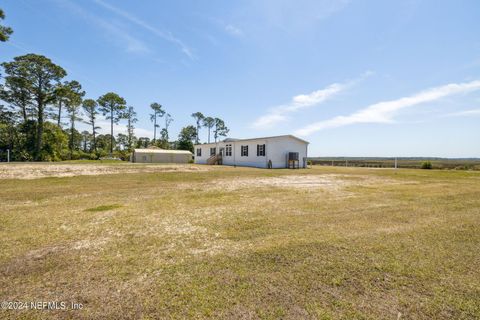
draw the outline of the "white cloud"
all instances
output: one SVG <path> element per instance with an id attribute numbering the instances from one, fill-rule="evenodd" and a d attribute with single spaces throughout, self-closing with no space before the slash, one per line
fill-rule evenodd
<path id="1" fill-rule="evenodd" d="M 100 20 L 96 23 L 106 30 L 111 34 L 120 39 L 120 43 L 126 43 L 126 49 L 128 52 L 139 53 L 147 53 L 151 51 L 148 47 L 144 42 L 122 30 L 114 25 L 115 24 L 108 23 L 102 20 Z"/>
<path id="2" fill-rule="evenodd" d="M 190 48 L 181 40 L 173 35 L 171 32 L 159 30 L 159 29 L 152 26 L 146 22 L 127 12 L 118 8 L 107 3 L 102 0 L 95 0 L 93 1 L 110 11 L 143 28 L 149 31 L 157 36 L 178 46 L 184 54 L 188 56 L 190 59 L 194 59 L 195 57 Z"/>
<path id="3" fill-rule="evenodd" d="M 111 124 L 109 120 L 98 120 L 97 125 L 101 128 L 97 131 L 101 134 L 110 134 L 111 127 L 110 129 Z M 144 137 L 153 138 L 153 130 L 150 130 L 142 128 L 135 128 L 134 131 L 135 136 L 140 137 Z M 113 127 L 114 131 L 114 135 L 117 135 L 118 133 L 127 134 L 127 128 L 125 124 L 114 124 Z M 157 134 L 158 136 L 158 132 L 157 130 Z"/>
<path id="4" fill-rule="evenodd" d="M 135 136 L 139 138 L 142 137 L 147 137 L 151 139 L 153 138 L 153 130 L 146 129 L 142 128 L 135 128 L 134 131 Z M 157 130 L 157 140 L 159 137 L 159 133 Z"/>
<path id="5" fill-rule="evenodd" d="M 359 123 L 391 123 L 400 110 L 423 103 L 435 101 L 448 96 L 456 94 L 465 93 L 480 89 L 480 80 L 464 83 L 455 83 L 437 87 L 426 90 L 413 95 L 395 100 L 381 102 L 371 105 L 366 108 L 346 116 L 338 116 L 331 119 L 314 123 L 307 126 L 296 131 L 295 134 L 302 136 L 306 136 L 321 130 Z"/>
<path id="6" fill-rule="evenodd" d="M 244 33 L 243 32 L 241 29 L 230 24 L 229 24 L 225 26 L 225 28 L 226 32 L 234 36 L 239 36 L 237 37 L 243 36 Z"/>
<path id="7" fill-rule="evenodd" d="M 96 120 L 96 126 L 101 128 L 97 130 L 98 134 L 110 134 L 111 130 L 111 125 L 110 120 L 107 120 L 103 117 Z M 135 127 L 134 131 L 135 137 L 147 137 L 151 139 L 153 138 L 153 130 L 138 127 L 140 128 Z M 124 134 L 128 134 L 127 129 L 125 124 L 120 123 L 113 125 L 114 134 L 115 136 L 120 133 Z M 77 130 L 81 131 L 85 130 L 91 132 L 91 126 L 83 122 L 76 123 Z M 157 131 L 157 135 L 160 133 Z"/>
<path id="8" fill-rule="evenodd" d="M 301 94 L 293 97 L 290 103 L 274 107 L 269 110 L 269 113 L 256 119 L 253 125 L 254 128 L 259 129 L 264 129 L 273 127 L 275 125 L 288 119 L 288 114 L 293 113 L 302 109 L 309 108 L 322 103 L 334 97 L 358 82 L 374 73 L 369 71 L 363 74 L 362 76 L 355 80 L 343 83 L 334 83 L 326 87 L 326 88 L 315 91 L 308 94 Z"/>
<path id="9" fill-rule="evenodd" d="M 253 127 L 257 129 L 264 129 L 273 127 L 275 125 L 288 119 L 288 114 L 306 108 L 319 104 L 327 100 L 336 95 L 345 89 L 346 85 L 337 83 L 334 83 L 323 89 L 312 92 L 308 94 L 303 94 L 294 96 L 289 104 L 285 105 L 281 105 L 270 109 L 269 113 L 258 118 L 254 121 Z"/>
<path id="10" fill-rule="evenodd" d="M 73 2 L 69 0 L 56 0 L 59 4 L 67 8 L 74 13 L 80 17 L 102 29 L 115 39 L 118 44 L 123 46 L 126 45 L 126 50 L 129 52 L 142 53 L 146 53 L 151 51 L 146 44 L 140 40 L 114 24 L 107 21 L 96 16 L 91 14 L 78 5 Z"/>
<path id="11" fill-rule="evenodd" d="M 472 109 L 470 110 L 466 110 L 453 113 L 447 114 L 444 116 L 463 116 L 480 115 L 480 109 Z"/>

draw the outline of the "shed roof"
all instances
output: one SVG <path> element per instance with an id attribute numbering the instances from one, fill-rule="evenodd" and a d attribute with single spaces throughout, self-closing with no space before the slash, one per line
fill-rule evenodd
<path id="1" fill-rule="evenodd" d="M 190 151 L 186 150 L 178 150 L 160 149 L 134 149 L 134 152 L 137 153 L 154 153 L 173 154 L 187 154 L 192 155 L 192 153 Z"/>

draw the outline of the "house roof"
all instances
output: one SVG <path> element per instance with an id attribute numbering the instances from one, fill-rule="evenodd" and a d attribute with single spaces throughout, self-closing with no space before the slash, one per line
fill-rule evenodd
<path id="1" fill-rule="evenodd" d="M 242 139 L 229 138 L 225 139 L 222 141 L 220 142 L 229 142 L 244 141 L 257 140 L 262 139 L 281 138 L 287 137 L 292 138 L 298 140 L 307 144 L 309 144 L 309 142 L 293 135 L 278 135 L 278 136 L 258 137 L 254 138 Z M 198 144 L 201 145 L 213 145 L 217 143 L 206 143 L 204 144 Z"/>
<path id="2" fill-rule="evenodd" d="M 178 150 L 160 149 L 155 149 L 152 148 L 148 149 L 134 149 L 134 152 L 137 153 L 154 153 L 173 154 L 188 154 L 192 155 L 192 153 L 190 151 L 186 150 Z"/>

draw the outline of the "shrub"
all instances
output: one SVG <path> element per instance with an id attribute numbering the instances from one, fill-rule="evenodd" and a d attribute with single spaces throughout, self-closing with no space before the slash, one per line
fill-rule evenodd
<path id="1" fill-rule="evenodd" d="M 108 156 L 109 154 L 108 152 L 102 149 L 100 150 L 98 150 L 97 153 L 97 159 L 103 158 Z"/>
<path id="2" fill-rule="evenodd" d="M 32 155 L 26 151 L 22 150 L 20 153 L 20 157 L 21 161 L 32 161 L 33 159 Z"/>
<path id="3" fill-rule="evenodd" d="M 81 151 L 74 150 L 71 155 L 71 160 L 79 160 L 83 158 L 83 152 Z"/>
<path id="4" fill-rule="evenodd" d="M 127 150 L 116 150 L 115 152 L 114 150 L 113 156 L 114 158 L 118 158 L 122 160 L 123 161 L 129 161 L 130 159 L 130 155 L 131 153 Z"/>
<path id="5" fill-rule="evenodd" d="M 421 165 L 421 169 L 432 169 L 432 163 L 429 161 L 424 161 Z"/>
<path id="6" fill-rule="evenodd" d="M 312 160 L 307 160 L 307 164 L 308 166 L 312 166 L 313 164 Z"/>
<path id="7" fill-rule="evenodd" d="M 92 152 L 93 153 L 88 154 L 88 159 L 91 160 L 98 160 L 98 155 Z"/>

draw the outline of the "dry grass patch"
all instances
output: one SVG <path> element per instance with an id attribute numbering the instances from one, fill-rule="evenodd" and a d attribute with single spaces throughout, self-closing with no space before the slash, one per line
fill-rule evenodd
<path id="1" fill-rule="evenodd" d="M 103 175 L 114 174 L 137 173 L 178 172 L 188 172 L 205 171 L 209 168 L 205 166 L 199 166 L 187 164 L 142 164 L 126 163 L 113 164 L 90 163 L 86 164 L 70 163 L 9 163 L 0 163 L 0 179 L 35 179 L 49 177 L 70 177 L 88 175 Z"/>
<path id="2" fill-rule="evenodd" d="M 305 170 L 265 170 L 242 168 L 208 167 L 209 171 L 142 172 L 141 166 L 137 173 L 24 180 L 18 179 L 5 180 L 0 191 L 0 199 L 4 205 L 0 213 L 0 300 L 81 302 L 85 308 L 79 311 L 0 310 L 0 318 L 45 319 L 183 319 L 187 318 L 302 319 L 395 319 L 402 319 L 480 319 L 480 261 L 477 256 L 480 246 L 480 174 L 473 172 L 402 170 L 378 170 L 322 167 Z"/>
<path id="3" fill-rule="evenodd" d="M 252 187 L 260 187 L 267 186 L 287 188 L 313 189 L 314 188 L 339 189 L 349 186 L 364 186 L 384 184 L 391 184 L 408 183 L 404 181 L 400 182 L 391 178 L 362 175 L 353 176 L 336 174 L 294 175 L 293 174 L 274 177 L 244 178 L 239 178 L 231 180 L 222 180 L 218 181 L 218 187 L 234 190 L 239 188 Z"/>

